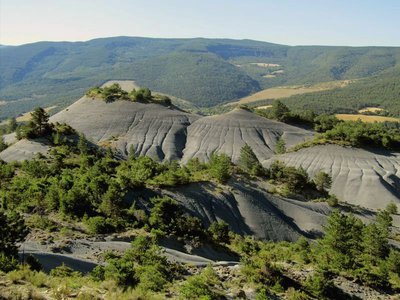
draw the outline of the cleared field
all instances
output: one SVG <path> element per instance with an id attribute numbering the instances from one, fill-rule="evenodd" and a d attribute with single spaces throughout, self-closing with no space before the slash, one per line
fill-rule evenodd
<path id="1" fill-rule="evenodd" d="M 277 99 L 289 97 L 295 95 L 307 93 L 317 92 L 337 88 L 341 88 L 346 86 L 355 81 L 356 80 L 342 80 L 340 81 L 335 81 L 319 83 L 320 84 L 308 85 L 285 86 L 270 88 L 266 89 L 246 97 L 240 99 L 239 101 L 227 104 L 225 105 L 240 104 L 244 104 L 262 100 L 271 99 Z"/>
<path id="2" fill-rule="evenodd" d="M 255 65 L 261 67 L 267 68 L 272 67 L 279 67 L 282 65 L 271 63 L 250 63 L 250 65 Z"/>
<path id="3" fill-rule="evenodd" d="M 265 68 L 273 68 L 280 67 L 281 65 L 273 63 L 260 63 L 252 62 L 254 63 L 240 64 L 235 64 L 235 66 L 240 67 L 246 66 L 247 65 L 251 65 L 260 67 Z"/>
<path id="4" fill-rule="evenodd" d="M 357 112 L 362 113 L 368 112 L 375 113 L 382 111 L 384 111 L 384 109 L 377 107 L 367 107 L 362 109 L 361 109 Z"/>
<path id="5" fill-rule="evenodd" d="M 272 107 L 272 105 L 263 105 L 265 106 L 261 106 L 255 107 L 258 109 L 267 109 Z"/>
<path id="6" fill-rule="evenodd" d="M 400 119 L 391 117 L 377 116 L 362 115 L 356 114 L 337 114 L 336 117 L 341 120 L 350 121 L 356 121 L 360 119 L 361 121 L 369 123 L 378 122 L 400 122 Z"/>

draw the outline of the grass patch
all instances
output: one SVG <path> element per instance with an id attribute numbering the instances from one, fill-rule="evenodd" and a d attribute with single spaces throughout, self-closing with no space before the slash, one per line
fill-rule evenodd
<path id="1" fill-rule="evenodd" d="M 400 122 L 399 118 L 380 116 L 371 115 L 353 114 L 336 114 L 336 116 L 339 120 L 350 121 L 355 121 L 360 120 L 363 122 L 369 123 L 378 122 Z"/>

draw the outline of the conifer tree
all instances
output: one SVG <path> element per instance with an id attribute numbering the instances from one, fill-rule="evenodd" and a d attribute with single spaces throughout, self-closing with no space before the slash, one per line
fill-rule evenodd
<path id="1" fill-rule="evenodd" d="M 290 112 L 289 108 L 284 104 L 280 101 L 278 100 L 273 102 L 271 110 L 272 116 L 275 119 L 279 121 L 284 121 L 287 119 L 288 115 Z"/>
<path id="2" fill-rule="evenodd" d="M 79 138 L 77 147 L 81 154 L 83 155 L 88 153 L 88 142 L 84 134 L 79 134 Z"/>
<path id="3" fill-rule="evenodd" d="M 227 181 L 231 175 L 231 161 L 229 157 L 225 154 L 220 154 L 212 153 L 209 163 L 209 169 L 211 176 L 215 178 L 218 182 L 223 183 Z"/>
<path id="4" fill-rule="evenodd" d="M 38 106 L 31 114 L 32 119 L 31 121 L 34 127 L 35 132 L 37 136 L 40 136 L 44 134 L 48 131 L 49 127 L 49 122 L 48 124 L 49 119 L 49 115 L 47 113 L 43 108 L 39 107 Z"/>
<path id="5" fill-rule="evenodd" d="M 326 191 L 326 190 L 330 189 L 332 182 L 332 178 L 326 173 L 322 171 L 320 171 L 320 172 L 316 174 L 313 180 L 317 189 L 322 192 Z"/>
<path id="6" fill-rule="evenodd" d="M 252 149 L 248 144 L 246 144 L 241 148 L 239 162 L 239 166 L 246 172 L 252 175 L 259 175 L 262 173 L 262 169 L 263 169 L 258 159 Z"/>
<path id="7" fill-rule="evenodd" d="M 25 238 L 29 231 L 26 226 L 22 217 L 18 214 L 14 212 L 5 212 L 0 210 L 0 270 L 5 271 L 9 271 L 8 268 L 13 267 L 14 263 L 11 261 L 18 257 L 18 250 L 17 243 L 22 242 Z"/>
<path id="8" fill-rule="evenodd" d="M 337 272 L 349 270 L 353 270 L 356 268 L 358 257 L 362 251 L 362 231 L 364 226 L 362 222 L 352 214 L 346 215 L 337 210 L 334 210 L 329 217 L 327 225 L 325 227 L 325 235 L 319 242 L 319 248 L 321 263 L 330 269 Z"/>

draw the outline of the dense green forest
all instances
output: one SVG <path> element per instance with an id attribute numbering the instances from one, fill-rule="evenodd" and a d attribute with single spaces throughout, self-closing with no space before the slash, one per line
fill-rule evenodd
<path id="1" fill-rule="evenodd" d="M 291 109 L 295 111 L 312 110 L 318 113 L 326 113 L 330 114 L 339 113 L 358 113 L 358 110 L 367 107 L 379 107 L 384 109 L 389 112 L 389 115 L 399 117 L 400 115 L 400 88 L 399 73 L 398 73 L 364 79 L 349 85 L 345 87 L 332 90 L 292 96 L 290 98 L 282 99 Z"/>
<path id="2" fill-rule="evenodd" d="M 393 72 L 398 68 L 399 49 L 386 47 L 345 47 L 299 46 L 293 47 L 249 40 L 202 39 L 157 39 L 125 37 L 116 37 L 74 43 L 66 42 L 42 42 L 18 46 L 0 48 L 0 120 L 31 110 L 37 106 L 59 105 L 61 109 L 76 100 L 90 86 L 100 85 L 109 79 L 132 79 L 142 86 L 147 86 L 155 91 L 162 92 L 188 100 L 198 106 L 209 107 L 250 94 L 263 88 L 291 84 L 308 84 L 331 80 L 361 78 Z M 370 87 L 367 80 L 365 85 L 348 92 L 350 97 Z M 389 86 L 397 83 L 395 75 L 382 83 L 377 82 L 377 88 L 381 85 Z M 385 107 L 389 107 L 397 98 L 384 96 Z M 370 98 L 353 101 L 362 104 L 374 100 Z"/>

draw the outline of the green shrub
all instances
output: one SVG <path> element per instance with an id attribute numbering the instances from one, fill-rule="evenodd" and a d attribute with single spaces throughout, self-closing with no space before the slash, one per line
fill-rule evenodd
<path id="1" fill-rule="evenodd" d="M 76 277 L 81 276 L 81 273 L 74 270 L 63 263 L 61 265 L 55 268 L 50 271 L 50 275 L 56 277 Z"/>
<path id="2" fill-rule="evenodd" d="M 31 215 L 27 221 L 27 223 L 30 227 L 34 228 L 38 228 L 42 230 L 46 230 L 47 231 L 52 232 L 56 231 L 58 227 L 57 223 L 56 223 L 45 216 L 35 215 Z"/>
<path id="3" fill-rule="evenodd" d="M 137 90 L 135 89 L 134 89 L 129 93 L 129 97 L 132 101 L 143 102 L 150 102 L 153 98 L 150 89 L 146 88 L 141 88 Z M 167 102 L 167 100 L 165 99 L 163 100 Z M 169 99 L 168 96 L 167 98 Z"/>
<path id="4" fill-rule="evenodd" d="M 287 300 L 307 300 L 311 298 L 303 291 L 300 291 L 293 288 L 293 287 L 289 287 L 286 293 Z"/>
<path id="5" fill-rule="evenodd" d="M 176 201 L 168 197 L 157 197 L 150 199 L 154 206 L 152 207 L 150 215 L 149 220 L 150 225 L 156 228 L 166 232 L 173 232 L 176 228 L 176 221 L 180 214 L 179 207 Z"/>
<path id="6" fill-rule="evenodd" d="M 334 207 L 338 206 L 339 202 L 338 198 L 334 195 L 329 195 L 329 198 L 328 196 L 327 202 L 330 207 Z"/>
<path id="7" fill-rule="evenodd" d="M 255 300 L 268 300 L 271 298 L 269 298 L 267 290 L 264 288 L 261 289 L 257 292 Z"/>
<path id="8" fill-rule="evenodd" d="M 25 260 L 27 264 L 32 271 L 41 271 L 43 268 L 41 264 L 34 256 L 30 255 L 28 255 Z"/>
<path id="9" fill-rule="evenodd" d="M 219 182 L 221 183 L 225 183 L 230 177 L 232 172 L 231 166 L 232 164 L 230 158 L 225 154 L 220 154 L 212 153 L 209 163 L 209 171 L 211 176 Z"/>
<path id="10" fill-rule="evenodd" d="M 309 183 L 309 178 L 307 172 L 302 168 L 298 168 L 287 166 L 282 162 L 278 161 L 274 161 L 271 165 L 269 169 L 269 174 L 270 178 L 276 182 L 284 185 L 288 192 L 286 193 L 289 195 L 293 193 L 298 193 L 302 191 Z"/>
<path id="11" fill-rule="evenodd" d="M 324 192 L 331 188 L 332 180 L 331 176 L 326 173 L 322 171 L 320 171 L 314 176 L 313 181 L 314 182 L 317 189 L 318 190 Z"/>
<path id="12" fill-rule="evenodd" d="M 318 297 L 326 295 L 329 289 L 332 288 L 333 284 L 331 280 L 329 280 L 325 274 L 321 272 L 316 272 L 308 277 L 305 283 L 305 287 L 314 295 Z"/>
<path id="13" fill-rule="evenodd" d="M 147 265 L 142 267 L 137 268 L 137 274 L 139 281 L 137 288 L 147 291 L 163 291 L 164 287 L 168 282 L 168 276 L 166 276 L 158 266 L 152 265 Z"/>
<path id="14" fill-rule="evenodd" d="M 284 154 L 286 151 L 286 145 L 284 140 L 281 135 L 278 140 L 275 146 L 275 153 L 278 154 Z"/>
<path id="15" fill-rule="evenodd" d="M 325 132 L 334 128 L 337 124 L 341 122 L 341 121 L 336 118 L 336 117 L 332 115 L 327 115 L 323 114 L 316 117 L 315 116 L 314 123 L 314 129 L 318 132 Z"/>
<path id="16" fill-rule="evenodd" d="M 398 209 L 397 205 L 393 202 L 389 203 L 386 207 L 386 211 L 387 209 L 388 213 L 393 214 L 398 214 Z"/>
<path id="17" fill-rule="evenodd" d="M 18 264 L 18 259 L 15 258 L 15 257 L 7 255 L 1 252 L 0 253 L 0 271 L 5 272 L 9 272 L 17 268 Z"/>
<path id="18" fill-rule="evenodd" d="M 92 234 L 103 234 L 110 233 L 114 231 L 115 231 L 115 227 L 111 224 L 109 220 L 101 216 L 94 216 L 96 217 L 91 217 L 86 220 L 85 223 L 88 229 L 88 232 Z"/>
<path id="19" fill-rule="evenodd" d="M 135 266 L 135 261 L 131 260 L 116 258 L 107 259 L 107 264 L 104 268 L 104 278 L 108 280 L 110 279 L 115 281 L 118 285 L 123 286 L 133 286 L 137 284 L 137 280 Z M 97 275 L 101 274 L 99 269 Z"/>
<path id="20" fill-rule="evenodd" d="M 3 137 L 0 133 L 0 152 L 6 149 L 8 146 L 5 142 L 4 143 Z"/>
<path id="21" fill-rule="evenodd" d="M 238 164 L 242 170 L 252 175 L 261 175 L 263 172 L 263 168 L 261 164 L 255 154 L 251 148 L 248 144 L 246 144 L 241 148 L 240 153 L 239 162 Z"/>
<path id="22" fill-rule="evenodd" d="M 215 291 L 214 287 L 220 282 L 214 271 L 209 265 L 207 268 L 202 271 L 199 275 L 194 275 L 190 277 L 184 282 L 179 291 L 180 294 L 183 299 L 204 299 L 202 300 L 211 299 L 219 299 L 219 294 Z"/>
<path id="23" fill-rule="evenodd" d="M 400 251 L 396 249 L 390 249 L 390 251 L 386 261 L 388 271 L 392 272 L 398 275 L 400 275 Z"/>
<path id="24" fill-rule="evenodd" d="M 17 243 L 23 242 L 29 231 L 25 224 L 23 218 L 18 214 L 14 212 L 4 212 L 0 209 L 0 269 L 8 270 L 14 267 L 15 263 L 14 259 L 17 259 L 18 255 L 18 247 Z"/>
<path id="25" fill-rule="evenodd" d="M 218 221 L 210 224 L 209 228 L 207 230 L 213 239 L 215 241 L 219 243 L 229 243 L 230 238 L 229 237 L 229 226 L 226 222 L 222 221 Z"/>
<path id="26" fill-rule="evenodd" d="M 104 266 L 98 265 L 90 272 L 90 276 L 93 280 L 98 281 L 104 281 L 105 279 L 105 270 Z"/>

